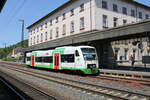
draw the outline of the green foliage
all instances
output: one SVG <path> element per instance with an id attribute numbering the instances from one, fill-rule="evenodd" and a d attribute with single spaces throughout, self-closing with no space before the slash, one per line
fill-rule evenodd
<path id="1" fill-rule="evenodd" d="M 24 40 L 23 43 L 23 45 L 24 43 L 23 48 L 27 48 L 28 46 L 28 40 Z M 15 48 L 20 47 L 21 47 L 21 43 L 23 42 L 20 42 L 15 45 L 14 46 Z"/>
<path id="2" fill-rule="evenodd" d="M 4 58 L 1 60 L 6 61 L 19 61 L 21 59 L 19 58 Z"/>
<path id="3" fill-rule="evenodd" d="M 20 42 L 16 44 L 5 48 L 0 48 L 0 59 L 4 59 L 2 60 L 6 59 L 7 55 L 11 52 L 12 52 L 13 49 L 19 47 L 21 47 L 21 42 Z M 27 48 L 28 46 L 28 40 L 24 40 L 23 42 L 24 44 L 23 48 Z"/>

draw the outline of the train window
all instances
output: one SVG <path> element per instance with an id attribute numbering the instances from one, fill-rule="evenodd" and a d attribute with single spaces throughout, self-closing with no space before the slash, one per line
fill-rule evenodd
<path id="1" fill-rule="evenodd" d="M 80 56 L 78 51 L 76 49 L 75 54 L 76 56 Z"/>
<path id="2" fill-rule="evenodd" d="M 75 61 L 75 59 L 74 54 L 64 54 L 66 55 L 61 55 L 61 62 L 70 63 L 76 62 Z"/>
<path id="3" fill-rule="evenodd" d="M 31 61 L 31 57 L 27 57 L 27 61 Z"/>
<path id="4" fill-rule="evenodd" d="M 52 63 L 53 61 L 53 57 L 52 56 L 50 57 L 43 57 L 43 62 L 48 63 Z"/>
<path id="5" fill-rule="evenodd" d="M 42 62 L 42 57 L 36 57 L 36 62 Z"/>
<path id="6" fill-rule="evenodd" d="M 82 52 L 85 53 L 96 53 L 96 50 L 92 48 L 81 48 Z"/>

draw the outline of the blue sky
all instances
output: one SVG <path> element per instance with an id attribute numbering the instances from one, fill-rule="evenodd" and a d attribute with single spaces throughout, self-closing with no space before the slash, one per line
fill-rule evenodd
<path id="1" fill-rule="evenodd" d="M 3 9 L 1 13 L 0 14 L 0 48 L 3 47 L 4 47 L 5 42 L 7 46 L 12 45 L 20 41 L 21 39 L 21 22 L 19 22 L 19 19 L 24 19 L 25 21 L 25 27 L 29 26 L 30 25 L 36 21 L 50 12 L 59 6 L 68 1 L 69 0 L 7 0 L 6 4 Z M 137 1 L 145 4 L 149 6 L 150 6 L 150 0 L 135 0 Z M 28 31 L 29 30 L 25 29 L 25 39 L 29 38 L 28 37 Z"/>

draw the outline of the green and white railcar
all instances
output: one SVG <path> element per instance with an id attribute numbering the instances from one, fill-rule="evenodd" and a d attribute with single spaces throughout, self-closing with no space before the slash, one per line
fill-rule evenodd
<path id="1" fill-rule="evenodd" d="M 99 73 L 99 69 L 98 62 L 97 54 L 95 48 L 90 46 L 68 46 L 66 47 L 60 47 L 53 50 L 39 51 L 35 51 L 31 53 L 31 66 L 45 68 L 55 69 L 60 70 L 67 70 L 80 71 L 84 73 L 85 74 L 95 74 Z"/>

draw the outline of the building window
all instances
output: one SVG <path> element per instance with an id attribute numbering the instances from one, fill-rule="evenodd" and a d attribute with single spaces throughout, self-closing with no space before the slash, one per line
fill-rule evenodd
<path id="1" fill-rule="evenodd" d="M 47 28 L 47 23 L 45 23 L 45 28 Z"/>
<path id="2" fill-rule="evenodd" d="M 85 28 L 84 23 L 84 17 L 83 17 L 81 18 L 80 19 L 80 30 L 83 30 Z"/>
<path id="3" fill-rule="evenodd" d="M 142 19 L 143 17 L 142 16 L 142 12 L 139 12 L 139 18 Z"/>
<path id="4" fill-rule="evenodd" d="M 47 32 L 45 32 L 45 41 L 47 41 Z"/>
<path id="5" fill-rule="evenodd" d="M 118 12 L 118 8 L 117 4 L 113 4 L 113 11 Z"/>
<path id="6" fill-rule="evenodd" d="M 58 23 L 58 17 L 56 17 L 56 23 Z"/>
<path id="7" fill-rule="evenodd" d="M 35 28 L 33 31 L 33 34 L 35 34 Z"/>
<path id="8" fill-rule="evenodd" d="M 147 13 L 145 16 L 145 19 L 149 19 L 149 15 Z"/>
<path id="9" fill-rule="evenodd" d="M 37 35 L 37 43 L 39 43 L 39 35 Z"/>
<path id="10" fill-rule="evenodd" d="M 41 32 L 41 42 L 43 42 L 43 34 Z"/>
<path id="11" fill-rule="evenodd" d="M 64 24 L 63 27 L 63 33 L 62 31 L 63 34 L 61 35 L 65 35 L 66 33 L 66 24 Z"/>
<path id="12" fill-rule="evenodd" d="M 118 60 L 119 60 L 119 49 L 115 48 L 115 59 Z"/>
<path id="13" fill-rule="evenodd" d="M 113 24 L 115 28 L 116 26 L 117 28 L 118 22 L 118 18 L 114 17 L 113 22 L 115 23 Z"/>
<path id="14" fill-rule="evenodd" d="M 34 31 L 33 33 L 33 29 L 31 32 L 31 35 L 33 35 Z"/>
<path id="15" fill-rule="evenodd" d="M 131 16 L 134 17 L 135 17 L 135 10 L 132 9 L 131 12 Z"/>
<path id="16" fill-rule="evenodd" d="M 66 14 L 64 12 L 63 17 L 63 21 L 66 17 Z"/>
<path id="17" fill-rule="evenodd" d="M 103 28 L 108 28 L 108 19 L 107 15 L 103 15 Z"/>
<path id="18" fill-rule="evenodd" d="M 32 30 L 32 36 L 34 34 L 34 30 Z"/>
<path id="19" fill-rule="evenodd" d="M 133 49 L 133 57 L 135 61 L 136 55 L 136 49 Z"/>
<path id="20" fill-rule="evenodd" d="M 74 9 L 73 9 L 70 11 L 71 13 L 70 17 L 71 16 L 75 15 L 74 14 Z"/>
<path id="21" fill-rule="evenodd" d="M 32 31 L 33 30 L 29 31 L 29 34 L 32 35 Z"/>
<path id="22" fill-rule="evenodd" d="M 35 28 L 33 31 L 33 34 L 35 34 Z"/>
<path id="23" fill-rule="evenodd" d="M 127 20 L 123 19 L 123 25 L 127 24 Z"/>
<path id="24" fill-rule="evenodd" d="M 37 26 L 37 31 L 38 33 L 39 29 Z"/>
<path id="25" fill-rule="evenodd" d="M 83 12 L 84 10 L 84 4 L 81 4 L 80 7 L 80 12 Z"/>
<path id="26" fill-rule="evenodd" d="M 107 2 L 106 1 L 102 1 L 102 8 L 107 9 L 108 9 L 107 4 Z"/>
<path id="27" fill-rule="evenodd" d="M 56 37 L 59 37 L 59 28 L 57 26 L 56 31 Z"/>
<path id="28" fill-rule="evenodd" d="M 50 30 L 50 39 L 52 39 L 52 32 L 54 31 Z"/>
<path id="29" fill-rule="evenodd" d="M 30 45 L 32 45 L 32 37 L 30 40 Z"/>
<path id="30" fill-rule="evenodd" d="M 52 26 L 52 20 L 50 20 L 50 26 Z"/>
<path id="31" fill-rule="evenodd" d="M 130 51 L 126 48 L 125 47 L 124 52 L 125 52 L 124 57 L 125 60 L 128 60 L 129 52 L 127 51 Z"/>
<path id="32" fill-rule="evenodd" d="M 35 35 L 33 39 L 33 44 L 35 44 Z"/>
<path id="33" fill-rule="evenodd" d="M 41 30 L 43 30 L 43 25 L 41 25 Z"/>
<path id="34" fill-rule="evenodd" d="M 127 8 L 126 7 L 122 7 L 122 13 L 126 15 L 127 15 Z"/>
<path id="35" fill-rule="evenodd" d="M 70 30 L 71 33 L 75 32 L 74 31 L 74 21 L 71 21 Z"/>

